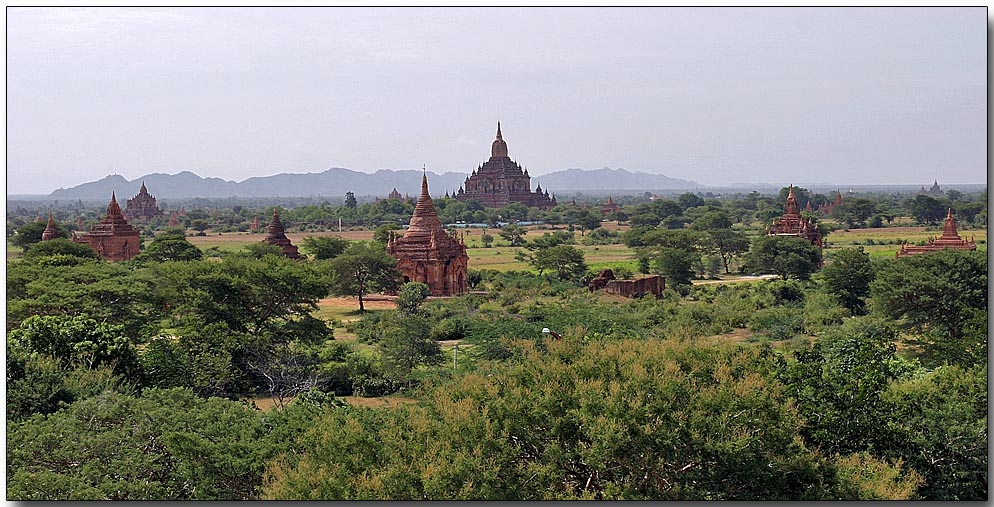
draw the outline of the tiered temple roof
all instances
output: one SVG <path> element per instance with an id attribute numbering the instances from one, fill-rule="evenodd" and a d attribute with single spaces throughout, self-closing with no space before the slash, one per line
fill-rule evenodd
<path id="1" fill-rule="evenodd" d="M 531 192 L 530 177 L 527 171 L 509 157 L 507 145 L 502 136 L 500 124 L 498 121 L 496 138 L 492 144 L 492 150 L 490 159 L 473 171 L 453 197 L 461 201 L 475 200 L 485 207 L 502 207 L 514 202 L 545 209 L 550 209 L 556 205 L 555 197 L 550 195 L 547 189 L 543 192 L 539 184 L 535 192 Z"/>
<path id="2" fill-rule="evenodd" d="M 442 226 L 428 191 L 427 174 L 423 175 L 421 194 L 417 201 L 408 229 L 401 237 L 391 236 L 387 245 L 387 253 L 398 260 L 397 268 L 401 271 L 404 283 L 412 281 L 421 282 L 428 285 L 433 296 L 463 294 L 467 289 L 466 277 L 468 260 L 465 242 L 449 234 Z"/>
<path id="3" fill-rule="evenodd" d="M 801 216 L 799 207 L 792 184 L 789 188 L 788 196 L 785 204 L 784 213 L 780 218 L 774 219 L 772 226 L 766 229 L 766 234 L 772 236 L 797 236 L 805 239 L 815 246 L 822 247 L 822 236 L 817 224 L 808 219 Z"/>
<path id="4" fill-rule="evenodd" d="M 73 233 L 72 242 L 87 244 L 105 259 L 112 261 L 120 261 L 127 260 L 140 253 L 139 231 L 127 222 L 116 199 L 116 194 L 112 192 L 112 198 L 108 206 L 105 218 L 98 224 L 91 226 L 89 232 L 80 235 Z"/>
<path id="5" fill-rule="evenodd" d="M 903 243 L 900 250 L 896 254 L 897 258 L 913 255 L 924 254 L 947 249 L 970 250 L 976 250 L 976 242 L 972 236 L 970 242 L 961 238 L 958 234 L 955 219 L 952 213 L 952 208 L 949 208 L 945 221 L 941 237 L 937 238 L 931 237 L 925 245 L 920 246 Z"/>
<path id="6" fill-rule="evenodd" d="M 266 229 L 268 235 L 261 241 L 278 246 L 282 249 L 283 255 L 292 259 L 299 259 L 303 257 L 298 253 L 298 249 L 287 237 L 285 233 L 284 227 L 279 217 L 277 208 L 274 208 L 272 219 Z"/>
<path id="7" fill-rule="evenodd" d="M 148 193 L 146 186 L 143 182 L 137 195 L 133 198 L 127 200 L 126 204 L 126 208 L 123 212 L 124 217 L 131 221 L 140 220 L 146 223 L 155 218 L 164 214 L 156 205 L 156 199 Z"/>

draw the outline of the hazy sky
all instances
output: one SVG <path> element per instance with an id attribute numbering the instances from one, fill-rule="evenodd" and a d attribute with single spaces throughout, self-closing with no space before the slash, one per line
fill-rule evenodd
<path id="1" fill-rule="evenodd" d="M 498 117 L 511 155 L 534 176 L 569 168 L 624 168 L 721 185 L 737 182 L 928 183 L 979 183 L 987 180 L 986 10 L 967 8 L 7 8 L 7 193 L 46 193 L 117 173 L 131 179 L 153 172 L 193 172 L 235 181 L 284 172 L 319 172 L 335 166 L 367 172 L 382 169 L 472 170 L 488 158 Z"/>

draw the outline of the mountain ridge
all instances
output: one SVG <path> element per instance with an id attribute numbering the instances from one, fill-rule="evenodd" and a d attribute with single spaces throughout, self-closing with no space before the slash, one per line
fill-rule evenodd
<path id="1" fill-rule="evenodd" d="M 53 199 L 104 199 L 113 191 L 123 200 L 137 194 L 142 182 L 155 198 L 168 198 L 287 197 L 342 196 L 349 190 L 360 196 L 385 196 L 395 188 L 402 194 L 414 196 L 420 194 L 421 170 L 406 170 L 381 169 L 373 173 L 365 173 L 344 168 L 334 167 L 321 172 L 297 173 L 282 173 L 266 176 L 255 176 L 239 182 L 213 177 L 202 177 L 188 170 L 172 174 L 157 172 L 129 180 L 118 174 L 108 175 L 101 179 L 67 188 L 60 188 L 47 195 Z M 575 192 L 613 190 L 643 191 L 703 188 L 707 185 L 662 175 L 606 168 L 587 170 L 572 168 L 532 177 L 533 189 L 539 185 L 553 193 L 564 195 Z M 429 182 L 433 195 L 456 192 L 470 174 L 450 171 L 439 174 L 428 170 Z"/>

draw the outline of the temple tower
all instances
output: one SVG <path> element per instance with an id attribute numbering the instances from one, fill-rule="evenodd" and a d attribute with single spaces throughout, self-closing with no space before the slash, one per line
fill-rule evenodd
<path id="1" fill-rule="evenodd" d="M 787 199 L 784 208 L 784 212 L 782 216 L 774 220 L 771 226 L 766 229 L 766 235 L 789 236 L 796 236 L 805 239 L 815 246 L 822 247 L 822 236 L 817 224 L 806 218 L 801 217 L 800 210 L 792 185 L 790 185 Z"/>
<path id="2" fill-rule="evenodd" d="M 266 229 L 268 235 L 261 241 L 278 246 L 282 249 L 283 255 L 292 259 L 299 259 L 303 257 L 298 253 L 298 248 L 292 244 L 285 234 L 284 227 L 279 217 L 277 208 L 274 208 L 274 212 L 271 221 Z"/>
<path id="3" fill-rule="evenodd" d="M 431 294 L 437 296 L 459 294 L 466 292 L 467 288 L 466 278 L 468 259 L 465 243 L 447 233 L 441 224 L 428 191 L 427 177 L 425 173 L 422 182 L 422 189 L 407 231 L 401 237 L 391 236 L 387 245 L 387 253 L 398 260 L 397 268 L 401 271 L 404 283 L 412 281 L 421 282 L 429 286 Z"/>
<path id="4" fill-rule="evenodd" d="M 146 223 L 155 218 L 164 214 L 157 206 L 155 197 L 151 196 L 148 192 L 144 182 L 143 182 L 137 195 L 133 198 L 127 200 L 126 204 L 126 208 L 123 212 L 124 217 L 131 221 L 140 220 Z"/>
<path id="5" fill-rule="evenodd" d="M 130 259 L 140 253 L 140 246 L 139 231 L 127 222 L 116 199 L 116 194 L 112 192 L 112 198 L 107 208 L 105 218 L 95 225 L 91 226 L 90 231 L 81 235 L 73 234 L 72 241 L 78 243 L 87 244 L 96 251 L 103 258 L 110 261 L 122 261 Z"/>
<path id="6" fill-rule="evenodd" d="M 475 200 L 485 207 L 502 207 L 514 202 L 549 210 L 557 204 L 554 198 L 550 196 L 547 189 L 544 193 L 540 187 L 534 192 L 531 191 L 529 175 L 527 169 L 523 169 L 518 163 L 509 158 L 507 145 L 502 136 L 500 123 L 498 122 L 496 138 L 492 143 L 490 159 L 473 171 L 453 196 L 459 201 Z"/>
<path id="7" fill-rule="evenodd" d="M 52 213 L 50 212 L 47 224 L 45 229 L 42 234 L 42 241 L 46 241 L 57 238 L 60 236 L 55 224 Z"/>

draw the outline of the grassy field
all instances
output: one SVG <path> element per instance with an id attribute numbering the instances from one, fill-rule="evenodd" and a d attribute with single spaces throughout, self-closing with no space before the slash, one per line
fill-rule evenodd
<path id="1" fill-rule="evenodd" d="M 490 269 L 499 271 L 518 270 L 526 270 L 530 267 L 515 260 L 515 253 L 521 247 L 511 247 L 497 236 L 499 229 L 488 229 L 487 233 L 496 236 L 495 246 L 488 248 L 482 248 L 483 229 L 458 229 L 459 234 L 463 234 L 468 247 L 469 265 L 471 269 Z M 595 272 L 602 269 L 624 266 L 634 270 L 636 266 L 634 250 L 620 244 L 594 246 L 576 245 L 584 253 L 588 264 Z M 227 252 L 242 250 L 245 245 L 263 240 L 264 234 L 234 233 L 187 238 L 191 243 L 204 250 L 214 247 Z M 301 245 L 305 236 L 339 236 L 349 240 L 372 240 L 373 231 L 346 231 L 340 234 L 335 232 L 301 233 L 287 233 L 288 238 L 296 245 Z M 540 237 L 551 229 L 530 228 L 525 237 L 529 239 Z M 607 228 L 614 230 L 620 229 L 616 224 L 608 224 Z"/>
<path id="2" fill-rule="evenodd" d="M 827 245 L 824 251 L 826 258 L 830 258 L 833 250 L 861 246 L 870 254 L 871 258 L 893 258 L 903 240 L 913 244 L 926 241 L 930 237 L 937 237 L 942 235 L 941 227 L 908 227 L 889 227 L 881 228 L 840 230 L 832 232 L 826 237 Z M 987 251 L 987 229 L 960 229 L 959 233 L 961 237 L 968 240 L 972 237 L 977 241 L 978 251 Z"/>

